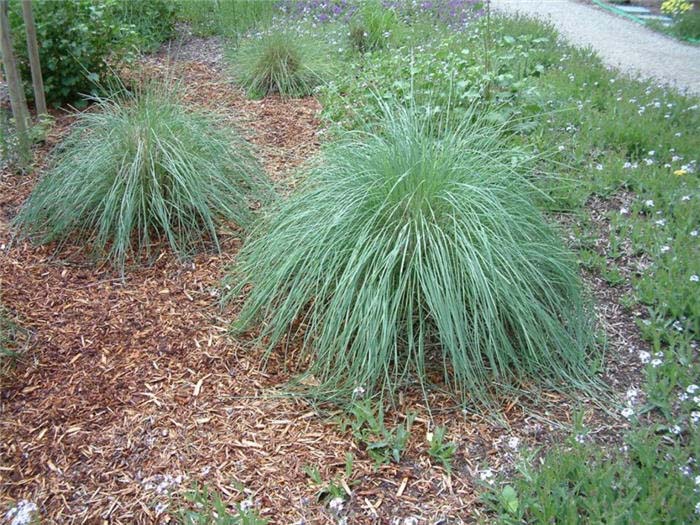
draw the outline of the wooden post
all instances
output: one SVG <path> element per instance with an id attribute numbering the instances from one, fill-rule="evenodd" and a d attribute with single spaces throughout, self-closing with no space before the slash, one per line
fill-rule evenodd
<path id="1" fill-rule="evenodd" d="M 28 132 L 27 118 L 28 112 L 24 95 L 23 88 L 17 67 L 13 49 L 8 15 L 9 9 L 9 0 L 0 0 L 0 47 L 2 51 L 3 61 L 13 115 L 17 132 L 20 150 L 20 161 L 23 166 L 29 161 L 30 146 Z"/>
<path id="2" fill-rule="evenodd" d="M 36 27 L 32 9 L 31 0 L 22 0 L 22 11 L 26 32 L 26 39 L 32 79 L 36 110 L 39 118 L 43 115 L 47 115 L 47 110 L 41 69 L 38 48 L 36 33 Z"/>

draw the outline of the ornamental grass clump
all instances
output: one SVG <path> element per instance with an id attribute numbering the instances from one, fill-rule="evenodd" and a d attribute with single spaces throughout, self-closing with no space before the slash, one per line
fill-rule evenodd
<path id="1" fill-rule="evenodd" d="M 251 153 L 250 146 L 217 115 L 189 108 L 179 101 L 175 88 L 150 85 L 132 94 L 123 90 L 114 96 L 94 99 L 92 111 L 79 114 L 70 135 L 52 155 L 50 166 L 21 210 L 17 219 L 20 233 L 40 243 L 73 239 L 87 244 L 99 255 L 107 258 L 123 272 L 127 257 L 149 255 L 151 246 L 165 240 L 178 256 L 186 256 L 199 247 L 219 247 L 217 228 L 230 222 L 245 229 L 253 220 L 252 205 L 268 193 L 261 168 Z"/>
<path id="2" fill-rule="evenodd" d="M 342 401 L 351 397 L 354 389 L 391 394 L 407 383 L 447 385 L 462 401 L 488 402 L 506 386 L 523 387 L 536 383 L 560 387 L 586 384 L 585 355 L 591 340 L 591 327 L 585 308 L 575 260 L 533 202 L 534 187 L 527 180 L 534 158 L 504 145 L 502 131 L 473 114 L 457 126 L 438 130 L 414 110 L 386 108 L 382 129 L 375 134 L 348 133 L 345 138 L 327 148 L 298 191 L 261 222 L 240 254 L 229 283 L 236 283 L 228 297 L 237 297 L 244 287 L 251 287 L 234 328 L 239 332 L 255 326 L 269 353 L 281 344 L 306 372 L 297 384 L 318 399 Z"/>
<path id="3" fill-rule="evenodd" d="M 270 94 L 277 93 L 284 97 L 296 98 L 311 95 L 316 87 L 325 83 L 332 75 L 332 67 L 329 61 L 329 52 L 322 42 L 311 39 L 305 35 L 293 33 L 275 32 L 247 39 L 229 54 L 230 69 L 234 82 L 243 87 L 251 98 L 261 98 Z"/>

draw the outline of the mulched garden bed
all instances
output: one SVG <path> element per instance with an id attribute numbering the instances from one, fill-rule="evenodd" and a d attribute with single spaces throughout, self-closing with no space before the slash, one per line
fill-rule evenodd
<path id="1" fill-rule="evenodd" d="M 503 404 L 504 425 L 453 409 L 448 399 L 433 401 L 446 409 L 433 413 L 435 423 L 448 425 L 449 436 L 460 444 L 452 475 L 430 462 L 425 439 L 431 421 L 420 394 L 409 394 L 388 418 L 387 426 L 403 420 L 409 410 L 418 413 L 403 462 L 376 468 L 348 433 L 341 432 L 333 413 L 317 411 L 304 402 L 279 395 L 277 389 L 290 375 L 274 357 L 265 370 L 259 370 L 259 350 L 245 348 L 226 334 L 237 305 L 222 311 L 219 305 L 221 278 L 243 241 L 235 233 L 224 237 L 222 254 L 203 253 L 184 263 L 165 250 L 150 266 L 131 269 L 123 280 L 110 267 L 96 267 L 78 246 L 67 246 L 61 251 L 12 241 L 10 221 L 34 184 L 36 176 L 0 173 L 0 301 L 32 335 L 32 346 L 10 376 L 0 379 L 0 506 L 21 500 L 34 501 L 46 523 L 170 523 L 168 491 L 184 491 L 196 481 L 207 484 L 232 502 L 250 498 L 271 523 L 369 523 L 474 522 L 476 487 L 487 469 L 510 469 L 518 456 L 517 448 L 547 444 L 561 439 L 575 402 L 555 393 L 535 401 L 508 399 Z M 239 128 L 247 131 L 271 177 L 284 191 L 293 186 L 295 168 L 318 152 L 320 104 L 314 99 L 284 100 L 274 96 L 253 102 L 227 81 L 206 43 L 198 40 L 191 49 L 179 44 L 180 59 L 171 63 L 166 52 L 146 59 L 145 69 L 181 80 L 189 102 L 226 113 Z M 593 283 L 602 322 L 612 336 L 608 373 L 619 379 L 619 389 L 639 383 L 636 328 L 617 306 L 617 297 L 600 282 Z M 325 481 L 342 472 L 348 451 L 356 456 L 349 499 L 337 514 L 315 499 L 319 488 L 311 485 L 303 469 L 307 465 L 318 466 Z M 588 423 L 599 440 L 614 440 L 626 423 L 591 406 L 586 406 Z M 34 160 L 39 174 L 46 155 L 71 125 L 71 116 L 63 114 Z M 209 54 L 198 61 L 196 48 Z"/>

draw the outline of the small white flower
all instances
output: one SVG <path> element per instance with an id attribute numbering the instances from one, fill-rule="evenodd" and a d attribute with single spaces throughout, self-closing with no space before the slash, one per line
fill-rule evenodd
<path id="1" fill-rule="evenodd" d="M 650 199 L 648 200 L 646 200 L 644 204 L 645 204 L 646 207 L 654 207 L 654 201 Z"/>
<path id="2" fill-rule="evenodd" d="M 596 164 L 596 170 L 601 171 L 603 170 L 603 165 L 601 164 Z"/>
<path id="3" fill-rule="evenodd" d="M 690 415 L 692 423 L 696 425 L 700 422 L 700 412 L 696 411 L 692 411 Z"/>
<path id="4" fill-rule="evenodd" d="M 666 253 L 670 251 L 671 250 L 670 246 L 666 245 L 665 245 L 660 248 L 661 253 Z"/>
<path id="5" fill-rule="evenodd" d="M 694 509 L 695 514 L 700 514 L 700 502 L 698 502 L 695 506 L 695 511 Z"/>
<path id="6" fill-rule="evenodd" d="M 628 161 L 623 164 L 623 168 L 625 169 L 629 169 L 632 168 L 632 163 Z"/>
<path id="7" fill-rule="evenodd" d="M 519 446 L 520 440 L 518 437 L 513 436 L 508 439 L 507 443 L 509 448 L 514 449 L 512 450 L 517 450 Z"/>
<path id="8" fill-rule="evenodd" d="M 685 329 L 684 328 L 681 322 L 677 320 L 672 324 L 672 325 L 674 329 L 680 332 L 681 332 Z"/>
<path id="9" fill-rule="evenodd" d="M 678 469 L 684 476 L 689 477 L 692 475 L 692 471 L 690 467 L 686 465 L 682 466 L 681 465 Z"/>
<path id="10" fill-rule="evenodd" d="M 695 485 L 700 485 L 700 475 L 696 475 L 698 476 L 695 476 L 694 481 Z"/>
<path id="11" fill-rule="evenodd" d="M 681 392 L 678 396 L 679 400 L 682 402 L 686 401 L 688 398 L 688 394 L 684 392 Z"/>
<path id="12" fill-rule="evenodd" d="M 649 352 L 645 351 L 640 351 L 638 355 L 641 362 L 643 364 L 649 363 L 650 359 L 651 359 L 651 355 Z"/>
<path id="13" fill-rule="evenodd" d="M 621 215 L 625 215 L 629 214 L 629 209 L 625 207 L 621 207 L 619 211 L 619 212 Z"/>
<path id="14" fill-rule="evenodd" d="M 560 152 L 565 150 L 565 146 L 563 145 L 559 145 L 558 147 L 558 151 Z"/>
<path id="15" fill-rule="evenodd" d="M 672 162 L 676 162 L 682 160 L 683 156 L 673 155 L 671 160 Z"/>
<path id="16" fill-rule="evenodd" d="M 682 431 L 681 427 L 677 425 L 675 425 L 671 427 L 670 426 L 669 430 L 672 434 L 679 435 Z"/>
<path id="17" fill-rule="evenodd" d="M 344 501 L 343 498 L 337 497 L 330 501 L 329 506 L 330 510 L 337 515 L 341 513 L 343 509 L 344 505 Z"/>
<path id="18" fill-rule="evenodd" d="M 699 386 L 696 384 L 691 384 L 686 388 L 686 392 L 691 395 L 697 393 L 699 390 L 700 392 L 700 386 Z"/>
<path id="19" fill-rule="evenodd" d="M 673 135 L 676 137 L 681 137 L 682 135 L 682 133 L 680 132 L 678 132 Z"/>
<path id="20" fill-rule="evenodd" d="M 633 408 L 629 407 L 625 407 L 621 412 L 621 415 L 626 418 L 629 419 L 634 415 L 634 411 Z"/>
<path id="21" fill-rule="evenodd" d="M 647 166 L 654 164 L 654 160 L 649 158 L 645 159 L 644 160 Z"/>
<path id="22" fill-rule="evenodd" d="M 586 435 L 584 434 L 577 434 L 575 437 L 575 441 L 580 444 L 584 444 L 586 441 Z"/>
<path id="23" fill-rule="evenodd" d="M 696 230 L 694 230 L 690 232 L 690 236 L 695 237 L 699 236 L 698 235 L 698 231 Z"/>
<path id="24" fill-rule="evenodd" d="M 657 368 L 663 364 L 663 361 L 660 359 L 654 359 L 650 361 L 650 365 L 654 368 Z"/>
<path id="25" fill-rule="evenodd" d="M 659 219 L 655 221 L 655 224 L 662 227 L 666 225 L 666 219 Z"/>
<path id="26" fill-rule="evenodd" d="M 489 468 L 486 469 L 480 472 L 479 476 L 481 480 L 489 484 L 493 484 L 494 482 L 494 475 L 493 471 Z"/>
<path id="27" fill-rule="evenodd" d="M 366 392 L 365 388 L 361 386 L 359 386 L 354 389 L 353 388 L 352 396 L 356 398 L 360 398 L 363 397 Z"/>
<path id="28" fill-rule="evenodd" d="M 625 396 L 628 401 L 632 402 L 636 401 L 637 398 L 639 394 L 639 390 L 634 387 L 631 387 L 626 391 Z"/>
<path id="29" fill-rule="evenodd" d="M 694 396 L 692 399 L 693 403 L 697 404 L 695 405 L 700 405 L 700 396 Z"/>
<path id="30" fill-rule="evenodd" d="M 694 274 L 690 276 L 690 281 L 693 282 L 698 282 L 700 281 L 700 277 L 698 275 Z"/>
<path id="31" fill-rule="evenodd" d="M 681 197 L 681 201 L 689 201 L 691 198 L 691 196 L 689 195 L 684 195 Z"/>

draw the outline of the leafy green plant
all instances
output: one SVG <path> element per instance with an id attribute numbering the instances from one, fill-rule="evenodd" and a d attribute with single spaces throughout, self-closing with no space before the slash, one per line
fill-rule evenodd
<path id="1" fill-rule="evenodd" d="M 301 349 L 293 355 L 308 368 L 318 386 L 302 387 L 308 394 L 334 400 L 348 399 L 358 384 L 374 391 L 394 393 L 409 377 L 425 387 L 437 369 L 459 399 L 486 402 L 506 384 L 517 385 L 524 380 L 565 386 L 579 385 L 586 375 L 585 354 L 592 338 L 574 259 L 533 203 L 534 190 L 526 181 L 534 157 L 525 151 L 510 149 L 502 139 L 501 130 L 475 114 L 449 129 L 434 129 L 430 119 L 414 110 L 385 105 L 385 117 L 377 134 L 350 133 L 326 149 L 322 160 L 310 168 L 301 190 L 269 214 L 243 249 L 231 276 L 233 298 L 247 285 L 253 285 L 234 328 L 239 332 L 260 325 L 259 341 L 266 341 L 268 354 L 289 336 Z M 297 340 L 296 325 L 306 328 Z"/>
<path id="2" fill-rule="evenodd" d="M 275 32 L 247 39 L 229 53 L 232 75 L 235 82 L 245 88 L 251 97 L 258 98 L 274 93 L 287 97 L 300 97 L 312 94 L 315 88 L 328 80 L 333 72 L 326 47 L 321 43 L 304 36 L 285 32 Z"/>
<path id="3" fill-rule="evenodd" d="M 337 498 L 344 499 L 348 496 L 343 486 L 342 481 L 344 480 L 347 485 L 352 485 L 351 479 L 353 468 L 354 456 L 351 452 L 347 452 L 345 460 L 344 478 L 336 475 L 328 483 L 324 482 L 318 467 L 313 465 L 308 465 L 303 468 L 304 473 L 308 476 L 312 484 L 319 488 L 316 497 L 317 501 L 322 502 L 331 501 Z"/>
<path id="4" fill-rule="evenodd" d="M 442 426 L 436 426 L 430 434 L 428 438 L 429 446 L 428 453 L 432 458 L 441 463 L 447 472 L 450 473 L 452 469 L 452 461 L 457 449 L 457 444 L 453 442 L 445 442 L 446 432 L 446 427 Z"/>
<path id="5" fill-rule="evenodd" d="M 350 429 L 354 439 L 363 446 L 377 467 L 392 461 L 399 463 L 402 455 L 407 445 L 415 415 L 407 414 L 404 424 L 400 424 L 390 430 L 385 426 L 382 406 L 376 406 L 371 399 L 352 402 L 348 410 L 348 416 L 340 420 L 340 426 L 343 431 Z M 347 457 L 346 459 L 346 474 L 348 470 Z"/>
<path id="6" fill-rule="evenodd" d="M 57 104 L 76 101 L 83 94 L 96 92 L 97 85 L 108 76 L 111 67 L 123 59 L 134 42 L 134 28 L 117 16 L 121 3 L 117 0 L 73 0 L 69 1 L 33 0 L 33 6 L 46 99 L 48 103 Z M 27 81 L 27 93 L 31 96 L 30 72 L 25 33 L 19 0 L 11 3 L 11 22 L 15 50 L 22 77 Z"/>
<path id="7" fill-rule="evenodd" d="M 399 20 L 396 14 L 392 9 L 386 8 L 377 0 L 369 0 L 364 2 L 352 18 L 349 29 L 350 44 L 352 48 L 361 53 L 385 48 L 399 29 Z"/>
<path id="8" fill-rule="evenodd" d="M 210 489 L 204 485 L 195 484 L 192 489 L 184 494 L 184 498 L 188 505 L 175 511 L 177 522 L 183 525 L 266 525 L 268 520 L 261 518 L 256 510 L 243 503 L 237 503 L 232 507 L 223 501 L 219 493 Z"/>
<path id="9" fill-rule="evenodd" d="M 123 273 L 126 257 L 148 253 L 155 242 L 166 241 L 179 256 L 186 256 L 196 247 L 212 243 L 218 249 L 217 227 L 227 221 L 246 228 L 252 221 L 251 199 L 261 199 L 266 192 L 260 168 L 245 141 L 216 115 L 188 108 L 179 102 L 176 88 L 148 85 L 132 93 L 122 91 L 110 97 L 94 99 L 95 110 L 78 115 L 76 124 L 69 136 L 53 155 L 50 168 L 39 182 L 17 217 L 21 234 L 41 243 L 54 241 L 65 242 L 70 238 L 87 242 L 100 256 L 104 255 Z"/>
<path id="10" fill-rule="evenodd" d="M 680 15 L 677 20 L 673 28 L 680 37 L 687 39 L 700 40 L 700 9 L 693 9 Z"/>
<path id="11" fill-rule="evenodd" d="M 609 452 L 595 444 L 580 444 L 572 440 L 568 447 L 555 449 L 546 454 L 542 462 L 534 461 L 534 457 L 526 457 L 519 466 L 517 474 L 504 485 L 488 486 L 484 497 L 490 511 L 489 523 L 508 524 L 539 524 L 543 523 L 584 524 L 688 523 L 695 522 L 694 510 L 697 500 L 692 477 L 684 474 L 688 467 L 688 451 L 648 430 L 631 433 L 622 451 Z M 694 442 L 698 446 L 697 433 Z"/>

